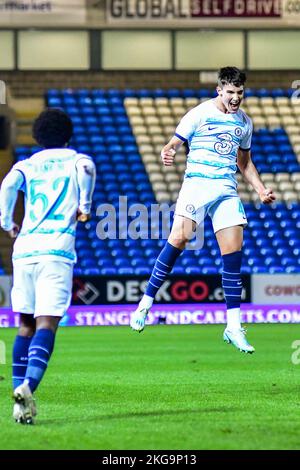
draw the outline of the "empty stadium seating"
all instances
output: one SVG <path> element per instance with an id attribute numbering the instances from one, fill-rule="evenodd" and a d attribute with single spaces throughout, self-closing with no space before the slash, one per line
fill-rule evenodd
<path id="1" fill-rule="evenodd" d="M 182 181 L 187 150 L 183 147 L 176 157 L 176 166 L 166 169 L 160 164 L 160 152 L 163 145 L 168 141 L 181 117 L 188 109 L 213 96 L 214 90 L 109 90 L 49 90 L 47 101 L 49 106 L 60 107 L 67 111 L 73 120 L 75 132 L 72 145 L 77 151 L 92 155 L 97 166 L 97 181 L 94 200 L 92 221 L 84 225 L 79 224 L 77 242 L 78 262 L 74 273 L 90 275 L 148 275 L 165 240 L 161 238 L 162 222 L 150 217 L 150 205 L 159 202 L 174 203 Z M 253 90 L 247 89 L 244 108 L 254 121 L 252 156 L 264 182 L 276 192 L 277 202 L 270 207 L 260 204 L 256 196 L 238 173 L 239 192 L 244 204 L 249 223 L 245 233 L 243 264 L 242 273 L 268 272 L 273 273 L 291 273 L 300 272 L 300 243 L 299 239 L 300 219 L 300 138 L 300 107 L 291 99 L 289 90 Z M 221 272 L 222 260 L 209 219 L 204 224 L 204 243 L 202 249 L 186 250 L 179 258 L 174 270 L 174 274 L 216 274 Z M 134 239 L 127 236 L 128 225 L 139 215 L 132 213 L 127 223 L 123 215 L 125 209 L 120 206 L 119 195 L 126 196 L 128 206 L 141 203 L 148 209 L 143 226 L 136 230 L 141 234 Z M 105 239 L 106 226 L 100 223 L 101 218 L 107 217 L 105 210 L 115 211 L 117 218 L 116 227 L 110 226 L 110 237 Z M 15 150 L 17 159 L 24 159 L 39 148 L 20 147 Z M 170 218 L 167 227 L 172 223 Z"/>

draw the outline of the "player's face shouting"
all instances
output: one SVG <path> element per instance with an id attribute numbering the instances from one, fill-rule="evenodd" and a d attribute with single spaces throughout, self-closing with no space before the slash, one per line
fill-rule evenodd
<path id="1" fill-rule="evenodd" d="M 238 110 L 242 101 L 244 92 L 244 88 L 243 86 L 237 87 L 235 85 L 229 84 L 228 85 L 224 85 L 223 88 L 219 88 L 218 91 L 220 98 L 221 96 L 222 103 L 228 113 L 236 113 Z"/>

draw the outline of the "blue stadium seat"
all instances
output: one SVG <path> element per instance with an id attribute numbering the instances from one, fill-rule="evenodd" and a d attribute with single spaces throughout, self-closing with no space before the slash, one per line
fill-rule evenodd
<path id="1" fill-rule="evenodd" d="M 108 103 L 107 99 L 103 96 L 94 96 L 92 99 L 94 104 L 98 106 L 107 106 L 108 104 Z M 97 90 L 92 90 L 95 91 Z"/>
<path id="2" fill-rule="evenodd" d="M 268 273 L 269 272 L 269 268 L 268 267 L 260 266 L 253 266 L 251 272 L 256 273 L 260 273 L 260 274 L 264 273 Z"/>
<path id="3" fill-rule="evenodd" d="M 113 96 L 109 98 L 109 102 L 108 102 L 110 106 L 123 106 L 123 100 L 122 91 L 120 96 Z"/>
<path id="4" fill-rule="evenodd" d="M 118 269 L 118 274 L 121 275 L 133 275 L 135 272 L 134 268 L 130 267 L 122 267 Z"/>
<path id="5" fill-rule="evenodd" d="M 151 273 L 151 269 L 147 267 L 136 267 L 134 270 L 134 274 L 138 276 L 149 276 Z"/>
<path id="6" fill-rule="evenodd" d="M 136 94 L 135 90 L 129 89 L 124 89 L 122 95 L 123 93 L 124 98 L 129 97 L 135 97 L 136 95 Z"/>
<path id="7" fill-rule="evenodd" d="M 63 104 L 63 102 L 61 98 L 59 97 L 50 97 L 48 100 L 48 106 L 51 107 L 61 107 Z"/>
<path id="8" fill-rule="evenodd" d="M 74 268 L 74 276 L 79 276 L 83 275 L 83 271 L 82 268 L 78 267 L 77 268 L 77 264 Z"/>
<path id="9" fill-rule="evenodd" d="M 210 267 L 202 267 L 201 272 L 203 273 L 201 274 L 210 275 L 214 275 L 218 274 L 219 271 L 217 267 L 213 266 L 208 266 Z"/>
<path id="10" fill-rule="evenodd" d="M 83 274 L 87 276 L 97 276 L 101 274 L 101 270 L 98 268 L 92 267 L 94 268 L 87 268 L 83 269 Z"/>
<path id="11" fill-rule="evenodd" d="M 257 96 L 260 97 L 266 97 L 270 96 L 270 92 L 269 90 L 264 88 L 261 88 L 257 90 Z"/>
<path id="12" fill-rule="evenodd" d="M 196 91 L 193 89 L 183 89 L 182 96 L 183 94 L 183 97 L 187 98 L 192 97 L 196 97 Z"/>
<path id="13" fill-rule="evenodd" d="M 140 90 L 136 90 L 136 96 L 141 98 L 145 98 L 152 97 L 153 95 L 153 94 L 152 90 L 146 89 L 138 89 Z"/>
<path id="14" fill-rule="evenodd" d="M 122 96 L 122 92 L 120 90 L 116 89 L 108 89 L 107 92 L 108 97 L 111 98 L 120 98 Z"/>
<path id="15" fill-rule="evenodd" d="M 47 93 L 47 97 L 51 97 L 58 96 L 61 94 L 61 90 L 55 89 L 48 89 Z"/>
<path id="16" fill-rule="evenodd" d="M 199 91 L 198 89 L 197 96 L 200 98 L 209 98 L 211 95 L 211 91 L 207 89 L 200 89 Z"/>
<path id="17" fill-rule="evenodd" d="M 242 266 L 241 271 L 242 274 L 251 274 L 252 272 L 252 270 L 253 268 L 249 266 L 244 266 L 246 265 Z M 220 270 L 219 271 L 220 273 Z"/>
<path id="18" fill-rule="evenodd" d="M 271 93 L 272 97 L 276 98 L 277 97 L 282 97 L 286 96 L 286 94 L 284 90 L 280 88 L 276 88 L 271 91 Z"/>
<path id="19" fill-rule="evenodd" d="M 297 163 L 291 163 L 293 164 L 288 164 L 286 169 L 286 166 L 285 168 L 285 172 L 286 170 L 290 173 L 295 173 L 300 172 L 300 165 Z"/>
<path id="20" fill-rule="evenodd" d="M 112 267 L 105 267 L 100 269 L 100 275 L 107 276 L 114 276 L 118 274 L 118 270 L 116 268 Z"/>
<path id="21" fill-rule="evenodd" d="M 168 92 L 166 94 L 169 98 L 180 97 L 181 97 L 181 91 L 178 89 L 172 88 L 174 89 L 170 89 L 166 91 Z"/>
<path id="22" fill-rule="evenodd" d="M 269 273 L 272 274 L 276 274 L 283 273 L 285 272 L 285 268 L 281 266 L 272 266 L 271 268 L 270 266 Z"/>
<path id="23" fill-rule="evenodd" d="M 153 91 L 153 95 L 155 98 L 164 97 L 166 96 L 165 90 L 158 88 Z"/>
<path id="24" fill-rule="evenodd" d="M 256 96 L 256 90 L 254 90 L 250 88 L 246 88 L 245 91 L 245 98 Z"/>

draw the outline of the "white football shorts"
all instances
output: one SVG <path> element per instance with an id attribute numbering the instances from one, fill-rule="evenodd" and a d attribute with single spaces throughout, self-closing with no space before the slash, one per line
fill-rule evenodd
<path id="1" fill-rule="evenodd" d="M 13 285 L 11 296 L 12 302 L 12 308 L 14 312 L 23 313 L 34 314 L 34 317 L 43 316 L 55 316 L 62 317 L 70 305 L 72 292 L 73 264 L 53 261 L 44 261 L 39 263 L 27 264 L 14 264 Z"/>
<path id="2" fill-rule="evenodd" d="M 247 226 L 247 218 L 241 201 L 237 193 L 235 185 L 228 180 L 224 179 L 208 179 L 196 177 L 184 180 L 177 201 L 175 211 L 175 215 L 183 216 L 196 222 L 198 225 L 202 223 L 207 214 L 211 217 L 214 231 L 215 233 L 222 229 L 238 225 Z"/>

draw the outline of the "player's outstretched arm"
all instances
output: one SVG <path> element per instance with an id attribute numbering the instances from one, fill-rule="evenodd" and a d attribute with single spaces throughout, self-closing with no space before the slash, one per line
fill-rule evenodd
<path id="1" fill-rule="evenodd" d="M 173 136 L 171 140 L 164 146 L 161 152 L 161 156 L 163 164 L 166 166 L 172 166 L 174 162 L 176 152 L 180 146 L 184 143 L 182 140 L 175 136 Z"/>
<path id="2" fill-rule="evenodd" d="M 261 201 L 265 204 L 270 204 L 276 200 L 276 197 L 272 189 L 264 186 L 263 182 L 260 177 L 253 162 L 252 163 L 251 155 L 249 150 L 245 150 L 239 149 L 237 163 L 241 173 L 243 177 L 253 188 L 257 192 L 259 196 Z"/>
<path id="3" fill-rule="evenodd" d="M 94 164 L 92 160 L 88 158 L 82 158 L 76 163 L 78 186 L 79 184 L 79 207 L 77 211 L 77 220 L 81 222 L 87 222 L 91 217 L 91 212 L 92 198 L 94 190 L 96 177 L 96 169 Z"/>
<path id="4" fill-rule="evenodd" d="M 20 171 L 12 169 L 7 175 L 4 179 L 1 185 L 0 196 L 0 223 L 3 230 L 7 231 L 11 238 L 16 238 L 19 232 L 19 227 L 13 220 L 13 215 L 18 193 L 22 186 L 24 181 L 24 177 Z"/>

